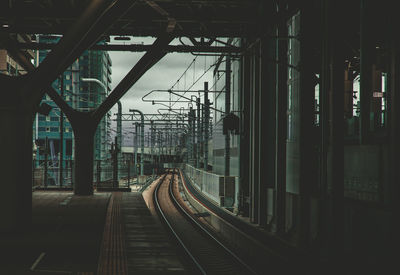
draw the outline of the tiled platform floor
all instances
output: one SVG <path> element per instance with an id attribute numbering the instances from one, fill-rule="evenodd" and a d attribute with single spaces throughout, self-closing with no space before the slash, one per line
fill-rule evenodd
<path id="1" fill-rule="evenodd" d="M 143 199 L 142 195 L 136 192 L 128 193 L 96 193 L 92 196 L 74 196 L 72 192 L 60 191 L 34 191 L 33 196 L 32 226 L 20 232 L 4 233 L 0 234 L 0 274 L 98 274 L 100 251 L 106 249 L 101 245 L 104 240 L 103 235 L 106 221 L 109 202 L 114 194 L 113 207 L 117 207 L 120 212 L 119 218 L 111 221 L 118 222 L 123 230 L 119 240 L 123 245 L 126 269 L 129 274 L 183 274 L 184 270 L 160 222 L 152 216 Z"/>

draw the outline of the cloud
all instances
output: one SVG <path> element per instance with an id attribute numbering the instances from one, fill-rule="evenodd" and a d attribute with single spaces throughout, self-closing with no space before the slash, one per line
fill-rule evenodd
<path id="1" fill-rule="evenodd" d="M 193 55 L 189 54 L 170 53 L 146 72 L 133 86 L 124 96 L 121 100 L 124 110 L 127 109 L 123 106 L 130 106 L 134 105 L 144 107 L 147 112 L 155 112 L 160 106 L 154 106 L 149 103 L 143 103 L 141 99 L 146 94 L 153 90 L 166 90 L 176 83 L 178 79 L 184 72 L 193 60 Z M 112 88 L 115 88 L 118 84 L 140 58 L 144 54 L 123 52 L 109 52 L 113 63 L 112 70 L 113 70 L 112 79 Z M 183 78 L 175 85 L 174 89 L 184 90 L 190 87 L 201 75 L 204 71 L 204 67 L 208 68 L 213 60 L 208 60 L 205 67 L 203 60 L 196 62 L 195 66 L 192 65 Z M 208 75 L 204 76 L 193 88 L 195 90 L 202 89 L 203 85 L 203 81 L 212 81 L 211 69 Z M 157 97 L 164 97 L 159 92 Z"/>

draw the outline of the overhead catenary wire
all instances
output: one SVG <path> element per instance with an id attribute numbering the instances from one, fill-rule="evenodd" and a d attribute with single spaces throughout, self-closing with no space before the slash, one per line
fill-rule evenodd
<path id="1" fill-rule="evenodd" d="M 178 99 L 171 104 L 171 107 L 173 107 L 179 100 L 181 98 L 188 92 L 191 92 L 190 89 L 201 80 L 204 75 L 214 66 L 216 65 L 215 63 L 213 64 L 211 64 L 207 70 L 205 70 L 201 76 L 197 78 L 195 82 L 193 82 L 191 86 L 187 89 L 184 90 L 186 90 L 183 94 L 178 96 Z"/>

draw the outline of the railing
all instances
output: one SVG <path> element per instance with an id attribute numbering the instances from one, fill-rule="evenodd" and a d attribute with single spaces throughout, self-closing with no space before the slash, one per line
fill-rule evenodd
<path id="1" fill-rule="evenodd" d="M 182 163 L 164 163 L 163 166 L 165 168 L 177 168 L 184 169 L 184 164 Z"/>
<path id="2" fill-rule="evenodd" d="M 185 167 L 185 172 L 195 186 L 204 194 L 220 206 L 227 207 L 234 207 L 237 203 L 237 194 L 238 188 L 236 187 L 237 183 L 237 177 L 219 175 L 207 172 L 193 167 L 193 166 L 186 164 Z"/>
<path id="3" fill-rule="evenodd" d="M 46 168 L 46 164 L 42 162 L 40 166 L 33 168 L 32 181 L 33 188 L 38 187 L 60 187 L 60 168 L 52 166 L 54 162 L 48 160 Z M 72 183 L 72 163 L 69 161 L 67 161 L 63 169 L 62 174 L 61 187 L 71 187 Z M 47 170 L 47 176 L 45 175 Z"/>
<path id="4" fill-rule="evenodd" d="M 36 161 L 33 163 L 32 184 L 32 188 L 43 187 L 48 188 L 57 187 L 73 187 L 73 176 L 74 162 L 71 160 L 65 160 L 64 167 L 62 173 L 62 180 L 60 184 L 60 169 L 57 161 L 48 160 L 46 163 L 41 160 L 39 165 Z M 95 160 L 93 164 L 93 181 L 94 187 L 111 187 L 114 183 L 114 165 L 111 159 L 105 160 Z M 118 177 L 119 187 L 129 187 L 130 184 L 139 184 L 138 174 L 140 174 L 139 167 L 136 167 L 127 161 L 121 161 L 118 167 Z M 152 174 L 153 167 L 149 165 L 145 165 L 145 172 L 148 176 Z M 147 177 L 143 175 L 143 179 L 140 183 L 144 183 Z"/>

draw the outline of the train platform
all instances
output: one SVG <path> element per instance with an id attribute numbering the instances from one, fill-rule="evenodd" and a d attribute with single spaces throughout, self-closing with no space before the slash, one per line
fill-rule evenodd
<path id="1" fill-rule="evenodd" d="M 0 274 L 132 274 L 185 274 L 184 268 L 160 222 L 151 214 L 141 194 L 137 192 L 97 192 L 92 196 L 75 196 L 69 191 L 34 191 L 33 196 L 33 209 L 31 226 L 12 233 L 1 233 L 0 238 Z"/>

